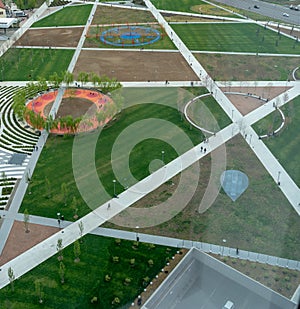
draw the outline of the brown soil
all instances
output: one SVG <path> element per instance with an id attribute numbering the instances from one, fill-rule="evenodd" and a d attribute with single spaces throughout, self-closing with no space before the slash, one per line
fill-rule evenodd
<path id="1" fill-rule="evenodd" d="M 153 285 L 149 284 L 146 288 L 146 291 L 142 292 L 140 295 L 142 300 L 142 304 L 144 304 L 147 300 L 153 293 L 163 282 L 172 271 L 182 259 L 186 254 L 189 251 L 186 249 L 181 249 L 179 253 L 174 256 L 174 260 L 170 260 L 170 265 L 164 267 L 164 272 L 160 272 L 158 275 L 158 278 L 153 279 L 152 284 Z M 134 306 L 129 307 L 131 308 L 139 308 L 141 307 L 137 305 L 138 298 L 136 298 L 134 302 Z"/>
<path id="2" fill-rule="evenodd" d="M 78 43 L 82 33 L 84 27 L 70 27 L 70 28 L 34 29 L 30 29 L 14 44 L 17 46 L 40 46 L 47 47 L 51 46 L 60 47 L 76 47 Z"/>
<path id="3" fill-rule="evenodd" d="M 75 77 L 81 71 L 90 72 L 94 72 L 99 75 L 106 75 L 111 78 L 116 78 L 121 81 L 162 81 L 166 80 L 173 81 L 194 81 L 199 79 L 197 77 L 181 55 L 177 53 L 138 51 L 135 52 L 122 50 L 119 51 L 83 50 L 80 55 L 74 70 Z"/>
<path id="4" fill-rule="evenodd" d="M 94 15 L 92 22 L 93 25 L 114 24 L 138 23 L 157 22 L 153 16 L 150 11 L 135 10 L 131 9 L 102 6 L 97 6 L 97 9 Z"/>
<path id="5" fill-rule="evenodd" d="M 79 98 L 64 98 L 61 103 L 57 114 L 57 117 L 64 117 L 70 115 L 74 118 L 80 117 L 83 116 L 89 109 L 89 115 L 93 115 L 95 113 L 96 109 L 96 105 L 92 102 L 87 99 Z M 53 102 L 45 106 L 44 111 L 44 115 L 48 115 L 52 107 L 53 103 Z"/>
<path id="6" fill-rule="evenodd" d="M 257 56 L 243 55 L 205 54 L 199 53 L 194 55 L 201 63 L 210 76 L 214 79 L 220 81 L 246 81 L 265 80 L 269 81 L 286 80 L 287 76 L 291 81 L 291 71 L 295 68 L 299 66 L 299 57 L 285 57 L 277 56 L 279 57 Z"/>
<path id="7" fill-rule="evenodd" d="M 255 98 L 245 95 L 246 96 L 240 95 L 228 94 L 226 95 L 235 107 L 239 110 L 242 115 L 246 115 L 248 113 L 265 104 L 266 102 L 259 99 Z M 250 87 L 228 87 L 226 88 L 222 88 L 223 91 L 230 91 L 235 92 L 250 93 L 265 98 L 272 99 L 290 88 L 283 87 L 254 87 L 256 88 Z"/>
<path id="8" fill-rule="evenodd" d="M 15 221 L 3 251 L 0 257 L 0 266 L 11 260 L 32 247 L 37 244 L 46 239 L 55 233 L 60 229 L 51 227 L 34 224 L 29 223 L 29 233 L 26 233 L 24 223 L 22 222 Z"/>

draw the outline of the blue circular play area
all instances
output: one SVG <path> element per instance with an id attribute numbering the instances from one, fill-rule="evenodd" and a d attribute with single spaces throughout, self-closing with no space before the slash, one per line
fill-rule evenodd
<path id="1" fill-rule="evenodd" d="M 100 40 L 105 44 L 121 47 L 129 47 L 142 46 L 154 43 L 160 39 L 161 35 L 159 31 L 151 27 L 141 26 L 121 26 L 117 27 L 111 28 L 102 32 L 100 36 Z"/>

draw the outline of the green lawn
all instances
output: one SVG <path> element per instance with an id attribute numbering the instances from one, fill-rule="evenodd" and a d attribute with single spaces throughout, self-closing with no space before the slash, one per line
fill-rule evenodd
<path id="1" fill-rule="evenodd" d="M 40 20 L 32 25 L 32 27 L 47 27 L 64 26 L 68 26 L 85 25 L 86 23 L 92 7 L 91 3 L 87 5 L 68 6 Z"/>
<path id="2" fill-rule="evenodd" d="M 272 53 L 279 54 L 277 53 L 299 54 L 300 50 L 300 43 L 286 37 L 264 28 L 253 24 L 242 23 L 240 24 L 233 23 L 211 24 L 206 23 L 202 24 L 173 24 L 172 27 L 182 39 L 189 49 L 196 50 L 230 52 Z"/>
<path id="3" fill-rule="evenodd" d="M 50 49 L 37 49 L 33 48 L 29 49 L 11 48 L 0 58 L 0 66 L 1 80 L 8 81 L 19 81 L 36 80 L 40 77 L 48 78 L 52 74 L 55 72 L 60 73 L 66 70 L 72 58 L 74 51 L 72 50 Z"/>
<path id="4" fill-rule="evenodd" d="M 221 188 L 211 208 L 200 215 L 197 211 L 207 186 L 212 164 L 211 156 L 207 156 L 200 160 L 200 176 L 196 192 L 191 200 L 184 209 L 170 220 L 159 225 L 147 228 L 139 228 L 140 232 L 158 235 L 224 245 L 222 240 L 226 239 L 226 247 L 238 248 L 256 252 L 298 260 L 300 259 L 300 219 L 295 211 L 272 178 L 265 169 L 243 138 L 239 135 L 226 143 L 226 170 L 234 169 L 245 173 L 249 179 L 249 187 L 234 203 Z M 153 206 L 161 203 L 161 192 L 168 192 L 172 190 L 165 185 L 163 189 L 159 189 L 133 205 L 133 207 L 146 207 L 149 203 Z M 103 226 L 113 228 L 121 228 L 108 222 Z M 177 185 L 179 180 L 175 177 L 171 180 Z"/>
<path id="5" fill-rule="evenodd" d="M 230 117 L 228 117 L 220 106 L 212 96 L 207 96 L 198 100 L 191 104 L 188 110 L 188 115 L 192 118 L 193 122 L 203 128 L 213 132 L 217 132 L 225 127 L 231 123 Z M 208 117 L 210 113 L 212 113 L 212 117 Z"/>
<path id="6" fill-rule="evenodd" d="M 28 190 L 31 194 L 25 196 L 21 207 L 21 211 L 27 208 L 29 213 L 39 215 L 50 217 L 55 217 L 57 212 L 62 212 L 67 220 L 72 220 L 74 211 L 71 207 L 71 202 L 74 195 L 78 201 L 79 216 L 86 214 L 89 210 L 79 194 L 74 179 L 72 167 L 72 153 L 73 137 L 52 137 L 48 139 L 46 146 L 41 155 Z M 115 177 L 112 170 L 111 159 L 111 152 L 115 140 L 122 131 L 130 125 L 142 119 L 153 118 L 164 119 L 170 123 L 174 123 L 176 128 L 181 128 L 194 144 L 199 143 L 204 137 L 195 129 L 191 130 L 189 125 L 186 121 L 182 121 L 177 109 L 177 102 L 171 101 L 174 107 L 164 106 L 156 104 L 143 104 L 124 109 L 121 114 L 117 115 L 117 120 L 108 125 L 102 132 L 95 151 L 96 157 L 96 165 L 99 176 L 107 191 L 112 197 L 113 193 L 113 185 L 112 181 Z M 155 159 L 161 159 L 161 150 L 165 151 L 165 163 L 169 162 L 174 159 L 177 155 L 174 149 L 167 143 L 162 140 L 176 138 L 177 131 L 160 132 L 161 130 L 156 132 L 163 139 L 146 139 L 135 146 L 129 156 L 124 152 L 122 159 L 128 159 L 131 172 L 137 180 L 139 180 L 149 175 L 148 164 Z M 64 201 L 61 188 L 61 183 L 66 183 L 68 187 L 68 192 L 67 205 L 64 205 Z M 51 199 L 49 199 L 45 182 L 45 176 L 49 179 L 51 186 Z M 139 100 L 139 90 L 132 91 L 133 100 Z M 181 154 L 189 149 L 189 145 L 181 144 Z M 116 189 L 118 194 L 123 191 L 123 186 L 117 182 Z M 103 195 L 96 202 L 100 204 L 108 199 Z M 128 185 L 132 185 L 135 181 L 131 181 Z M 141 96 L 146 94 L 141 92 Z"/>
<path id="7" fill-rule="evenodd" d="M 176 253 L 176 249 L 170 249 L 160 246 L 156 246 L 152 247 L 147 244 L 141 243 L 135 248 L 133 242 L 129 241 L 123 241 L 118 245 L 113 239 L 90 235 L 83 237 L 83 243 L 80 245 L 81 249 L 80 262 L 75 263 L 74 260 L 73 244 L 63 250 L 63 263 L 65 266 L 65 283 L 61 285 L 59 273 L 59 262 L 56 255 L 49 259 L 19 279 L 15 283 L 15 290 L 13 293 L 10 285 L 0 290 L 0 308 L 21 308 L 32 309 L 41 307 L 46 308 L 63 308 L 67 309 L 82 308 L 115 308 L 126 305 L 128 306 L 143 290 L 149 283 L 143 285 L 143 278 L 148 277 L 151 281 L 166 264 L 167 258 L 170 259 Z M 41 281 L 41 289 L 44 294 L 43 299 L 43 304 L 39 304 L 39 298 L 35 289 L 35 280 Z M 119 306 L 112 306 L 112 302 L 115 297 L 119 298 L 120 302 Z M 112 260 L 113 256 L 119 256 L 119 262 L 115 264 Z M 91 305 L 91 299 L 96 296 L 98 299 L 97 303 Z M 128 285 L 124 284 L 125 277 L 132 280 Z M 105 279 L 106 274 L 110 276 L 111 280 L 107 283 Z M 130 263 L 130 259 L 136 259 L 133 267 Z M 153 259 L 153 266 L 149 267 L 148 261 Z"/>
<path id="8" fill-rule="evenodd" d="M 300 185 L 300 162 L 299 158 L 300 146 L 300 136 L 299 132 L 300 114 L 300 96 L 299 96 L 287 104 L 283 107 L 281 109 L 284 113 L 286 117 L 286 124 L 282 131 L 277 136 L 268 138 L 263 140 L 268 147 L 299 187 Z M 260 134 L 265 134 L 278 128 L 279 117 L 277 111 L 275 111 L 254 125 L 254 129 Z"/>

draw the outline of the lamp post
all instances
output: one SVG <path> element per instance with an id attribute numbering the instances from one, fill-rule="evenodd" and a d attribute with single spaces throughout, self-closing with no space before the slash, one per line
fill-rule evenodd
<path id="1" fill-rule="evenodd" d="M 114 192 L 114 196 L 116 196 L 116 181 L 117 180 L 113 179 L 113 186 Z"/>
<path id="2" fill-rule="evenodd" d="M 277 184 L 280 185 L 280 177 L 281 173 L 282 172 L 278 171 L 278 175 Z"/>
<path id="3" fill-rule="evenodd" d="M 136 241 L 139 242 L 139 238 L 138 233 L 139 226 L 136 226 L 137 231 L 136 232 Z"/>
<path id="4" fill-rule="evenodd" d="M 164 156 L 165 152 L 163 151 L 161 151 L 161 159 L 164 164 Z"/>
<path id="5" fill-rule="evenodd" d="M 224 253 L 224 244 L 222 247 L 222 256 Z M 225 244 L 227 241 L 228 240 L 224 239 L 221 241 Z"/>

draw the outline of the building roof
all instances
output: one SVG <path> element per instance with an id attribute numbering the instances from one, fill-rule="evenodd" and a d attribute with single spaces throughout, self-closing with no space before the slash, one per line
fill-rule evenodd
<path id="1" fill-rule="evenodd" d="M 14 23 L 16 19 L 14 18 L 0 18 L 0 29 L 7 28 L 9 28 Z"/>
<path id="2" fill-rule="evenodd" d="M 234 302 L 235 308 L 244 309 L 248 308 L 281 309 L 295 309 L 297 305 L 287 298 L 277 293 L 272 290 L 223 263 L 205 253 L 193 248 L 182 260 L 162 284 L 142 307 L 144 309 L 168 308 L 179 309 L 185 308 L 194 309 L 220 309 L 229 301 Z"/>

